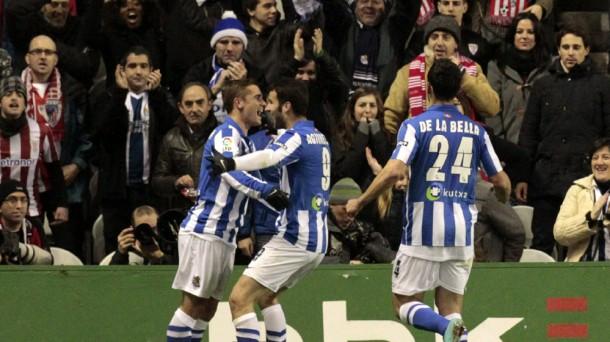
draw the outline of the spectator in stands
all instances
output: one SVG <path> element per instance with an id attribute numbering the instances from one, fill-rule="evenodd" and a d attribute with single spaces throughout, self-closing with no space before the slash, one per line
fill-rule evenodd
<path id="1" fill-rule="evenodd" d="M 70 214 L 69 221 L 65 224 L 51 226 L 54 244 L 73 253 L 83 259 L 84 223 L 83 205 L 85 201 L 86 191 L 88 183 L 88 174 L 89 162 L 92 146 L 89 135 L 85 131 L 84 125 L 87 103 L 87 92 L 82 86 L 78 86 L 68 75 L 55 66 L 58 64 L 57 48 L 54 42 L 50 37 L 42 35 L 33 38 L 29 46 L 29 51 L 26 55 L 26 62 L 28 66 L 23 70 L 21 77 L 27 93 L 26 115 L 40 124 L 48 126 L 51 130 L 56 151 L 59 153 L 65 187 L 67 192 L 67 202 Z M 48 192 L 41 192 L 40 197 L 44 208 L 55 208 Z M 47 210 L 48 219 L 52 220 L 51 212 Z M 47 173 L 43 166 L 43 174 Z"/>
<path id="2" fill-rule="evenodd" d="M 26 218 L 28 210 L 29 200 L 28 192 L 22 184 L 12 179 L 5 179 L 0 184 L 0 252 L 1 264 L 52 264 L 53 258 L 47 248 L 43 230 Z"/>
<path id="3" fill-rule="evenodd" d="M 585 261 L 607 261 L 610 257 L 610 237 L 609 233 L 610 225 L 610 137 L 605 137 L 594 142 L 590 158 L 592 174 L 573 182 L 564 199 L 554 226 L 554 236 L 558 243 L 568 247 L 566 261 L 572 262 Z"/>
<path id="4" fill-rule="evenodd" d="M 152 68 L 148 51 L 144 48 L 137 46 L 130 49 L 116 69 L 115 75 L 116 83 L 97 118 L 95 137 L 99 151 L 99 170 L 98 192 L 101 202 L 101 210 L 103 217 L 106 252 L 115 251 L 117 242 L 116 238 L 120 231 L 129 224 L 130 213 L 138 206 L 152 203 L 152 194 L 150 187 L 152 168 L 155 164 L 162 138 L 177 117 L 175 109 L 169 102 L 165 91 L 160 87 L 161 77 L 160 71 Z"/>
<path id="5" fill-rule="evenodd" d="M 324 0 L 325 30 L 335 47 L 334 53 L 352 90 L 366 86 L 377 88 L 384 98 L 387 94 L 398 69 L 402 64 L 404 45 L 415 24 L 420 5 L 420 0 L 404 0 L 392 2 L 392 7 L 388 9 L 384 0 L 355 0 L 352 4 L 353 12 L 347 6 L 346 2 L 342 0 Z"/>
<path id="6" fill-rule="evenodd" d="M 469 5 L 472 0 L 437 0 L 435 6 L 433 1 L 427 0 L 422 0 L 427 4 L 422 4 L 422 8 L 428 4 L 431 11 L 436 7 L 441 15 L 447 15 L 455 18 L 460 28 L 461 38 L 458 48 L 460 54 L 473 60 L 481 66 L 486 73 L 488 62 L 493 58 L 494 54 L 492 47 L 481 35 L 467 28 L 465 24 L 467 13 L 470 7 Z M 422 15 L 422 12 L 420 8 L 420 17 L 418 17 L 418 28 L 415 32 L 409 43 L 408 52 L 408 62 L 420 53 L 425 43 L 423 39 L 424 25 L 420 24 Z"/>
<path id="7" fill-rule="evenodd" d="M 360 187 L 352 178 L 343 178 L 333 185 L 331 189 L 329 203 L 329 218 L 328 223 L 330 235 L 330 242 L 325 263 L 349 263 L 353 264 L 370 263 L 390 263 L 394 258 L 396 253 L 390 249 L 389 243 L 385 237 L 380 233 L 372 223 L 361 217 L 351 220 L 348 216 L 345 207 L 348 200 L 356 198 L 362 194 Z"/>
<path id="8" fill-rule="evenodd" d="M 349 92 L 349 87 L 336 60 L 323 49 L 323 34 L 321 29 L 315 29 L 312 37 L 313 49 L 306 48 L 305 40 L 302 35 L 304 30 L 300 28 L 295 31 L 293 46 L 294 50 L 294 58 L 288 59 L 281 68 L 280 75 L 284 77 L 293 78 L 307 82 L 310 99 L 307 114 L 308 119 L 313 121 L 316 128 L 330 140 L 332 135 L 333 128 L 339 120 L 342 111 Z"/>
<path id="9" fill-rule="evenodd" d="M 173 208 L 187 209 L 192 205 L 197 191 L 203 147 L 209 135 L 217 124 L 216 118 L 210 113 L 212 97 L 208 87 L 198 82 L 191 82 L 184 85 L 179 95 L 178 108 L 181 114 L 174 126 L 163 138 L 152 178 L 152 187 L 158 196 L 168 198 L 169 202 L 166 209 Z"/>
<path id="10" fill-rule="evenodd" d="M 131 218 L 131 225 L 120 232 L 117 238 L 117 249 L 111 259 L 110 265 L 125 265 L 129 264 L 129 252 L 131 251 L 144 258 L 143 264 L 170 264 L 174 265 L 178 264 L 177 255 L 168 255 L 163 252 L 155 236 L 158 236 L 158 226 L 159 216 L 155 208 L 145 205 L 134 209 Z M 153 231 L 148 236 L 145 232 L 140 233 L 136 233 L 135 229 L 149 229 Z"/>
<path id="11" fill-rule="evenodd" d="M 545 46 L 542 27 L 536 16 L 530 12 L 523 12 L 516 16 L 506 35 L 504 48 L 497 60 L 490 62 L 487 75 L 491 86 L 499 93 L 501 108 L 500 114 L 494 117 L 486 118 L 486 122 L 494 131 L 496 135 L 513 143 L 517 143 L 526 107 L 534 81 L 548 74 L 547 69 L 550 63 L 550 56 Z"/>
<path id="12" fill-rule="evenodd" d="M 525 241 L 525 231 L 519 217 L 515 211 L 507 204 L 500 202 L 494 194 L 493 185 L 486 181 L 479 179 L 476 184 L 475 191 L 475 197 L 478 214 L 474 231 L 475 261 L 500 262 L 518 262 L 521 257 Z"/>
<path id="13" fill-rule="evenodd" d="M 532 162 L 529 168 L 530 173 L 524 182 L 519 182 L 515 189 L 515 197 L 522 202 L 527 202 L 534 207 L 532 247 L 551 255 L 555 244 L 552 231 L 563 197 L 574 180 L 587 175 L 589 171 L 585 161 L 587 153 L 597 138 L 610 136 L 610 80 L 604 75 L 593 73 L 591 60 L 588 56 L 590 45 L 589 35 L 582 28 L 574 26 L 561 29 L 557 37 L 557 46 L 559 57 L 551 66 L 549 70 L 551 74 L 540 79 L 534 84 L 526 110 L 518 143 L 527 150 Z"/>
<path id="14" fill-rule="evenodd" d="M 225 120 L 227 113 L 223 105 L 221 90 L 226 80 L 255 79 L 259 85 L 264 79 L 264 75 L 258 67 L 248 63 L 243 57 L 245 48 L 247 48 L 248 40 L 245 34 L 243 25 L 235 16 L 234 12 L 228 11 L 223 14 L 223 19 L 214 27 L 214 34 L 210 41 L 210 45 L 215 51 L 214 55 L 207 58 L 191 67 L 182 82 L 186 83 L 195 81 L 207 84 L 215 97 L 213 104 L 213 112 L 217 119 L 221 124 Z"/>
<path id="15" fill-rule="evenodd" d="M 69 0 L 20 0 L 8 2 L 6 16 L 8 34 L 15 48 L 16 69 L 20 71 L 23 67 L 24 57 L 28 51 L 29 43 L 35 36 L 46 35 L 52 38 L 57 45 L 57 55 L 60 61 L 59 68 L 88 87 L 97 72 L 100 58 L 99 53 L 91 48 L 98 30 L 98 26 L 90 24 L 95 22 L 102 2 L 93 2 L 84 15 L 80 17 L 69 15 Z"/>
<path id="16" fill-rule="evenodd" d="M 428 94 L 427 74 L 436 59 L 450 59 L 463 70 L 463 77 L 458 96 L 454 100 L 463 113 L 474 119 L 479 115 L 490 116 L 496 115 L 499 111 L 499 101 L 497 93 L 492 89 L 478 64 L 470 59 L 459 55 L 458 50 L 460 39 L 460 29 L 454 18 L 443 15 L 439 15 L 432 18 L 426 26 L 424 37 L 427 44 L 424 48 L 424 52 L 419 55 L 410 63 L 399 70 L 393 83 L 388 97 L 385 102 L 385 112 L 384 117 L 386 130 L 392 134 L 396 134 L 398 126 L 406 117 L 412 117 L 421 114 L 433 100 Z"/>
<path id="17" fill-rule="evenodd" d="M 472 27 L 473 31 L 478 32 L 488 41 L 496 46 L 503 42 L 509 28 L 514 17 L 522 12 L 529 12 L 535 15 L 539 21 L 548 18 L 552 11 L 554 0 L 521 0 L 511 1 L 489 0 L 475 1 L 472 12 Z"/>
<path id="18" fill-rule="evenodd" d="M 158 2 L 165 11 L 165 18 L 163 32 L 165 39 L 165 84 L 169 85 L 173 94 L 177 94 L 181 88 L 183 78 L 191 67 L 197 63 L 204 60 L 214 53 L 214 47 L 201 43 L 211 41 L 214 27 L 221 18 L 223 12 L 232 9 L 224 3 L 229 1 L 174 0 L 159 0 Z"/>
<path id="19" fill-rule="evenodd" d="M 113 66 L 117 65 L 130 47 L 138 45 L 145 47 L 151 54 L 152 64 L 156 66 L 163 66 L 162 54 L 163 50 L 159 15 L 155 2 L 143 0 L 112 0 L 104 3 L 102 18 L 102 28 L 100 40 L 100 49 L 106 69 L 106 87 L 112 87 L 115 83 Z"/>
<path id="20" fill-rule="evenodd" d="M 2 80 L 0 84 L 1 107 L 0 120 L 0 154 L 2 158 L 0 165 L 0 180 L 10 177 L 24 184 L 28 192 L 28 196 L 30 200 L 28 214 L 35 220 L 39 220 L 36 224 L 43 226 L 41 216 L 44 211 L 40 202 L 41 187 L 47 190 L 53 199 L 49 203 L 54 203 L 55 207 L 46 209 L 54 212 L 52 224 L 59 224 L 68 221 L 68 211 L 66 200 L 63 175 L 51 130 L 47 125 L 43 125 L 32 119 L 28 118 L 25 112 L 26 91 L 20 78 L 15 75 Z M 42 178 L 41 171 L 43 163 L 47 178 Z"/>

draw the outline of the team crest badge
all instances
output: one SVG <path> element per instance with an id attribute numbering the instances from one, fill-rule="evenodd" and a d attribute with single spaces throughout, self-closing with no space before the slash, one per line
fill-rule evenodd
<path id="1" fill-rule="evenodd" d="M 368 63 L 368 55 L 361 55 L 360 58 L 360 63 L 364 65 L 368 65 L 369 61 Z"/>
<path id="2" fill-rule="evenodd" d="M 196 277 L 193 277 L 192 281 L 192 285 L 195 287 L 200 287 L 200 277 L 198 276 L 194 276 Z"/>
<path id="3" fill-rule="evenodd" d="M 478 52 L 479 47 L 478 44 L 470 43 L 468 45 L 468 49 L 471 54 L 474 55 Z"/>

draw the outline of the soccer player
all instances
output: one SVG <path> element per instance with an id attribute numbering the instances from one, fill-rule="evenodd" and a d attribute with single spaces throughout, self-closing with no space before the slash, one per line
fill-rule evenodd
<path id="1" fill-rule="evenodd" d="M 361 208 L 401 178 L 411 176 L 405 203 L 405 223 L 401 245 L 394 262 L 392 286 L 394 308 L 401 321 L 417 328 L 439 333 L 444 336 L 444 342 L 458 342 L 464 332 L 464 326 L 461 316 L 464 290 L 470 273 L 474 252 L 472 243 L 473 229 L 477 216 L 474 187 L 477 175 L 477 168 L 480 163 L 493 184 L 498 198 L 505 203 L 510 193 L 510 181 L 502 168 L 483 127 L 460 113 L 452 101 L 459 89 L 463 74 L 449 59 L 438 59 L 433 65 L 428 77 L 435 104 L 421 115 L 403 122 L 398 135 L 398 142 L 391 159 L 361 197 L 348 201 L 346 208 L 349 215 L 353 218 Z M 423 303 L 424 292 L 435 289 L 435 299 L 439 314 Z"/>
<path id="2" fill-rule="evenodd" d="M 267 110 L 274 113 L 279 128 L 283 121 L 288 129 L 264 150 L 232 159 L 227 159 L 217 155 L 214 162 L 218 172 L 234 170 L 255 170 L 277 165 L 282 167 L 280 184 L 282 189 L 290 193 L 290 203 L 286 209 L 281 212 L 277 221 L 278 233 L 261 250 L 253 259 L 232 290 L 229 301 L 239 342 L 259 341 L 258 321 L 253 306 L 256 302 L 261 309 L 265 324 L 267 341 L 286 341 L 286 320 L 278 298 L 280 292 L 295 285 L 302 278 L 318 266 L 327 250 L 327 217 L 330 181 L 330 148 L 325 136 L 314 128 L 313 122 L 305 119 L 308 105 L 308 91 L 302 81 L 287 79 L 272 89 L 268 96 Z"/>
<path id="3" fill-rule="evenodd" d="M 287 196 L 276 187 L 266 183 L 243 171 L 228 172 L 219 176 L 210 173 L 212 150 L 221 151 L 224 156 L 232 157 L 251 152 L 253 148 L 247 138 L 249 128 L 260 125 L 265 102 L 258 86 L 252 80 L 238 80 L 227 83 L 223 89 L 224 102 L 229 116 L 223 124 L 214 129 L 206 143 L 204 149 L 198 187 L 199 193 L 197 201 L 182 223 L 178 239 L 179 265 L 172 287 L 183 292 L 182 303 L 173 316 L 167 329 L 167 341 L 200 341 L 208 323 L 213 317 L 225 286 L 233 269 L 236 233 L 238 228 L 243 225 L 247 204 L 246 195 L 256 198 L 279 211 L 287 206 Z"/>

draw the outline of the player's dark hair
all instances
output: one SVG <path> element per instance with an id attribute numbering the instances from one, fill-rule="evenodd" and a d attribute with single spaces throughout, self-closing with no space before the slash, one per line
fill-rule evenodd
<path id="1" fill-rule="evenodd" d="M 428 76 L 428 81 L 433 91 L 436 98 L 441 101 L 448 101 L 454 98 L 459 91 L 462 77 L 462 73 L 457 65 L 448 59 L 440 59 L 435 61 L 430 70 Z"/>
<path id="2" fill-rule="evenodd" d="M 119 63 L 122 67 L 126 66 L 128 56 L 132 54 L 135 55 L 144 55 L 147 57 L 150 68 L 153 69 L 152 60 L 150 52 L 144 47 L 139 45 L 137 45 L 129 48 L 126 52 L 121 59 Z"/>
<path id="3" fill-rule="evenodd" d="M 241 79 L 239 80 L 232 80 L 225 82 L 222 88 L 222 95 L 225 109 L 227 113 L 231 113 L 233 109 L 233 103 L 236 98 L 244 98 L 248 93 L 247 87 L 258 84 L 253 79 Z"/>
<path id="4" fill-rule="evenodd" d="M 280 106 L 284 103 L 290 102 L 294 113 L 299 116 L 306 116 L 309 100 L 309 94 L 307 84 L 303 81 L 292 79 L 284 79 L 270 88 L 276 92 Z"/>

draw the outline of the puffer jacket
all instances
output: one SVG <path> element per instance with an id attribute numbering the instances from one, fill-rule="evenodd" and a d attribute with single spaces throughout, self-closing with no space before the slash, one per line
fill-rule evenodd
<path id="1" fill-rule="evenodd" d="M 530 198 L 553 197 L 562 199 L 573 181 L 590 173 L 590 167 L 585 158 L 595 140 L 610 135 L 610 80 L 607 76 L 593 73 L 591 60 L 587 58 L 584 62 L 574 67 L 567 74 L 557 59 L 549 69 L 550 75 L 543 77 L 534 84 L 526 110 L 520 133 L 519 144 L 527 150 L 532 162 L 528 179 Z"/>
<path id="2" fill-rule="evenodd" d="M 593 174 L 589 176 L 576 180 L 569 189 L 562 204 L 553 230 L 556 241 L 560 244 L 569 247 L 565 261 L 572 262 L 578 262 L 587 250 L 590 238 L 597 233 L 589 227 L 585 215 L 593 208 L 594 202 L 594 184 Z"/>

